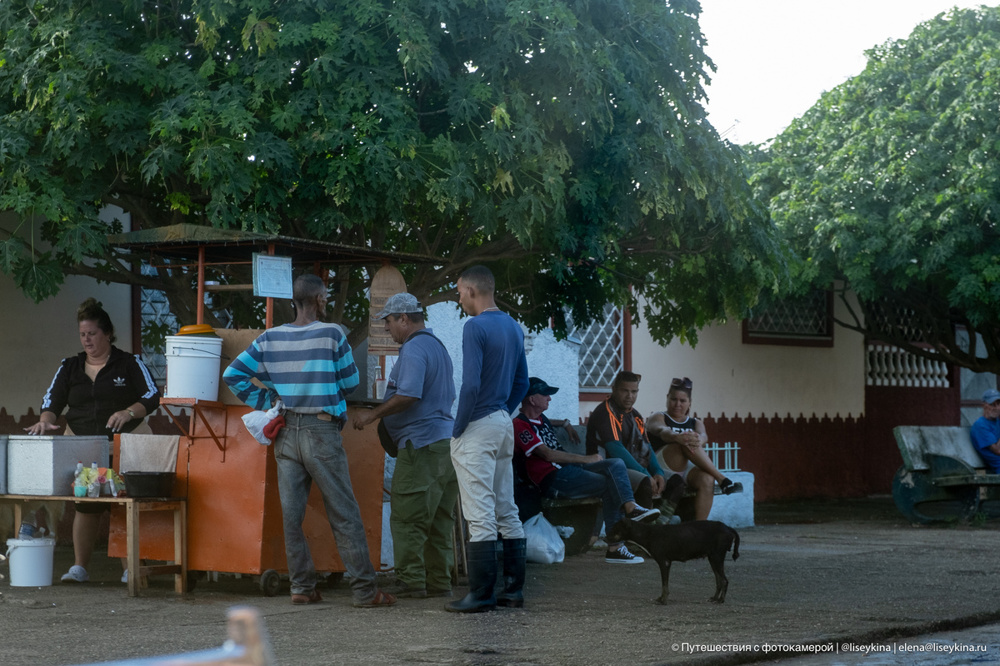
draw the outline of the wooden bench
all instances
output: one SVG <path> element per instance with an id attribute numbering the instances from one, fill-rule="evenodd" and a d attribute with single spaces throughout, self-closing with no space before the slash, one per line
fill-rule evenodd
<path id="1" fill-rule="evenodd" d="M 553 499 L 541 498 L 542 515 L 554 526 L 567 526 L 573 528 L 573 533 L 567 537 L 563 537 L 566 556 L 580 554 L 588 551 L 590 547 L 590 540 L 602 510 L 602 499 L 596 497 L 573 499 Z"/>
<path id="2" fill-rule="evenodd" d="M 969 428 L 953 426 L 898 426 L 893 430 L 903 462 L 893 479 L 893 498 L 901 513 L 913 523 L 925 523 L 967 521 L 980 514 L 990 517 L 1000 515 L 1000 474 L 988 473 L 984 462 L 972 443 Z"/>

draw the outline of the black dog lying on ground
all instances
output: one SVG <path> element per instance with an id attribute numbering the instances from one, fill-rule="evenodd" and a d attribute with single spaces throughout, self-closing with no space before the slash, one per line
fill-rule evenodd
<path id="1" fill-rule="evenodd" d="M 608 543 L 631 541 L 645 549 L 660 566 L 662 593 L 657 601 L 662 604 L 666 603 L 668 596 L 668 582 L 671 563 L 707 557 L 715 575 L 716 583 L 716 594 L 709 601 L 724 603 L 729 582 L 724 573 L 724 563 L 726 554 L 732 546 L 734 561 L 739 557 L 739 535 L 735 530 L 718 521 L 696 521 L 673 525 L 642 524 L 623 518 L 614 525 L 607 535 Z"/>

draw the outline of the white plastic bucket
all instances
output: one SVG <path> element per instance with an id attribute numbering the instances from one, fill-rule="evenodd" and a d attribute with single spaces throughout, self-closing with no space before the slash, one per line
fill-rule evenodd
<path id="1" fill-rule="evenodd" d="M 55 543 L 55 538 L 37 538 L 33 539 L 7 539 L 10 578 L 12 587 L 36 587 L 51 586 L 53 577 L 53 558 Z"/>
<path id="2" fill-rule="evenodd" d="M 218 401 L 222 340 L 218 337 L 183 335 L 183 336 L 166 336 L 166 350 L 165 354 L 167 366 L 166 384 L 164 398 L 196 398 L 214 401 Z"/>

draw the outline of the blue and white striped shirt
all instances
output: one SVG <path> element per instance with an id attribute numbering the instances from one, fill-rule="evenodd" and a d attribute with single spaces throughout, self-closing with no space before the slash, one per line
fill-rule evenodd
<path id="1" fill-rule="evenodd" d="M 238 398 L 255 409 L 268 410 L 279 397 L 287 409 L 295 412 L 315 414 L 325 412 L 342 421 L 346 420 L 346 404 L 344 396 L 359 385 L 359 373 L 353 359 L 351 348 L 339 326 L 316 321 L 304 326 L 287 324 L 265 331 L 245 351 L 240 354 L 224 372 L 223 379 Z M 267 389 L 263 389 L 253 383 L 252 378 L 260 381 Z"/>

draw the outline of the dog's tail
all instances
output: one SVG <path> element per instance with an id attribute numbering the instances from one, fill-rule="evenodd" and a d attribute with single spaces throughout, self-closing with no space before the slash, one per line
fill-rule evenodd
<path id="1" fill-rule="evenodd" d="M 732 530 L 734 536 L 733 549 L 732 559 L 735 561 L 739 556 L 739 548 L 740 538 L 738 532 Z"/>

